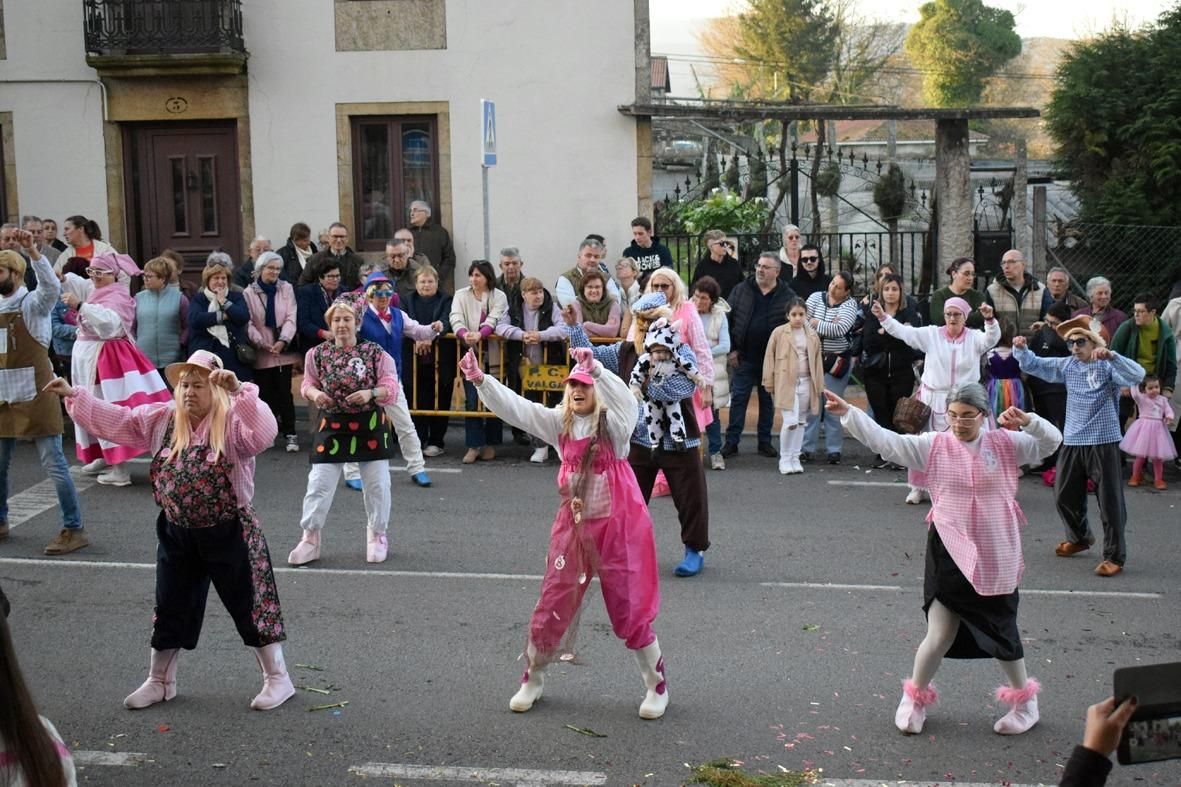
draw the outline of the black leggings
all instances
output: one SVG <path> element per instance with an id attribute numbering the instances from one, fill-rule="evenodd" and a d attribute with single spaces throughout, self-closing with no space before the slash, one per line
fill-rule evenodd
<path id="1" fill-rule="evenodd" d="M 872 410 L 873 418 L 878 425 L 890 431 L 898 431 L 893 424 L 893 412 L 898 400 L 911 395 L 914 388 L 914 378 L 913 373 L 909 367 L 904 371 L 892 375 L 877 374 L 867 371 L 863 374 L 863 378 L 867 400 Z"/>

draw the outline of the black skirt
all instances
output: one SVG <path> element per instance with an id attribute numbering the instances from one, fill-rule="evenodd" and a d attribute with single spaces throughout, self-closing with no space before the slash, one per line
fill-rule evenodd
<path id="1" fill-rule="evenodd" d="M 930 526 L 928 532 L 924 584 L 924 613 L 928 612 L 932 602 L 936 599 L 960 618 L 961 622 L 955 639 L 945 657 L 960 659 L 993 658 L 1004 661 L 1023 659 L 1024 653 L 1017 625 L 1019 594 L 1015 588 L 1012 593 L 995 596 L 982 596 L 973 587 L 956 564 L 944 545 L 935 526 Z"/>

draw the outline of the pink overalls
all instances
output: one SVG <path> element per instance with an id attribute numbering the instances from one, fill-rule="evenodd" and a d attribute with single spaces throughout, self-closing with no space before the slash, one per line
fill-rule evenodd
<path id="1" fill-rule="evenodd" d="M 584 485 L 584 512 L 599 515 L 576 523 L 571 508 L 571 476 L 579 472 L 591 438 L 573 439 L 566 436 L 559 437 L 559 450 L 562 460 L 557 482 L 563 499 L 553 524 L 541 595 L 530 622 L 530 640 L 538 652 L 538 663 L 548 662 L 570 644 L 583 599 L 593 575 L 598 575 L 607 612 L 616 635 L 624 640 L 628 649 L 639 650 L 655 640 L 652 624 L 659 612 L 659 593 L 653 524 L 628 460 L 615 457 L 606 434 L 599 434 L 599 446 L 591 465 L 593 478 Z"/>

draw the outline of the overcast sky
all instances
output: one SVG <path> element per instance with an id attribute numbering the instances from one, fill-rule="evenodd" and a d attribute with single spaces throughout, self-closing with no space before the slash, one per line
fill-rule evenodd
<path id="1" fill-rule="evenodd" d="M 1023 37 L 1039 37 L 1043 36 L 1067 38 L 1083 37 L 1109 27 L 1113 18 L 1124 19 L 1133 26 L 1151 21 L 1170 6 L 1171 2 L 1152 0 L 1128 0 L 1122 3 L 1115 3 L 1108 0 L 1072 0 L 1066 4 L 1048 0 L 989 0 L 988 4 L 1012 11 L 1016 17 L 1018 33 Z M 734 0 L 650 0 L 650 13 L 653 25 L 654 50 L 657 29 L 662 21 L 672 19 L 696 19 L 724 15 L 727 11 L 743 4 Z M 862 0 L 863 13 L 892 21 L 917 22 L 919 2 L 896 0 Z"/>

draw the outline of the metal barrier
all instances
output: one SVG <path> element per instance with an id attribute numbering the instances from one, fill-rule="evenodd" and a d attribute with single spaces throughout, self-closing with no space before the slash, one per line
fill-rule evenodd
<path id="1" fill-rule="evenodd" d="M 565 364 L 532 364 L 522 361 L 515 376 L 506 359 L 510 341 L 497 337 L 482 339 L 475 345 L 469 345 L 454 334 L 446 334 L 439 337 L 432 345 L 430 353 L 424 356 L 415 352 L 408 369 L 404 358 L 402 387 L 410 405 L 410 414 L 414 416 L 493 418 L 497 416 L 485 408 L 482 401 L 477 400 L 476 410 L 470 412 L 462 404 L 457 410 L 456 403 L 464 401 L 463 375 L 459 368 L 459 362 L 469 349 L 474 349 L 483 361 L 484 371 L 519 394 L 530 391 L 560 396 L 564 389 L 562 382 L 571 368 L 569 343 L 565 341 Z M 591 337 L 592 344 L 611 344 L 622 341 L 622 337 Z M 420 398 L 420 377 L 425 377 L 430 389 Z M 450 376 L 441 367 L 442 363 L 454 363 Z M 454 348 L 455 358 L 450 359 L 445 343 L 451 344 Z M 420 364 L 430 362 L 423 359 L 432 359 L 429 375 Z M 415 404 L 426 399 L 431 406 L 420 407 Z M 495 363 L 489 363 L 488 352 L 493 353 Z M 449 377 L 451 381 L 449 385 L 441 386 Z M 444 395 L 448 401 L 439 402 Z"/>

